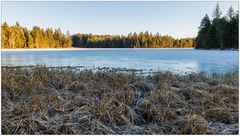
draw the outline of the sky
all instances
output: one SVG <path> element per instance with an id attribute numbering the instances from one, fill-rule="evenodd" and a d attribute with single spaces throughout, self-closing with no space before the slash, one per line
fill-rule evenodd
<path id="1" fill-rule="evenodd" d="M 195 37 L 197 34 L 201 19 L 203 18 L 206 13 L 211 17 L 213 10 L 216 6 L 217 2 L 191 2 L 187 1 L 183 2 L 166 2 L 162 1 L 156 2 L 128 2 L 124 1 L 118 2 L 98 2 L 94 1 L 88 2 L 78 1 L 65 2 L 61 1 L 55 2 L 44 1 L 40 2 L 9 2 L 2 2 L 2 23 L 6 22 L 10 25 L 14 24 L 18 21 L 22 27 L 26 27 L 30 29 L 34 26 L 39 26 L 43 28 L 51 27 L 52 29 L 60 28 L 64 33 L 68 30 L 70 34 L 81 33 L 103 34 L 118 35 L 126 35 L 131 32 L 142 32 L 148 31 L 154 34 L 158 32 L 162 35 L 170 35 L 176 38 Z M 224 16 L 231 5 L 236 10 L 238 10 L 238 1 L 233 1 L 229 2 L 223 1 L 225 2 L 218 2 L 223 13 Z"/>

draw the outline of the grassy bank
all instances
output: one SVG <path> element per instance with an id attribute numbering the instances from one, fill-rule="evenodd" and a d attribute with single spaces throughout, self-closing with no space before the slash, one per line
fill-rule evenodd
<path id="1" fill-rule="evenodd" d="M 72 70 L 50 69 L 40 66 L 27 69 L 25 68 L 2 68 L 2 134 L 238 134 L 238 73 L 218 74 L 206 75 L 202 73 L 196 73 L 185 75 L 175 75 L 169 72 L 158 73 L 150 76 L 144 76 L 131 73 L 124 73 L 104 71 L 100 71 L 94 72 L 90 70 Z"/>

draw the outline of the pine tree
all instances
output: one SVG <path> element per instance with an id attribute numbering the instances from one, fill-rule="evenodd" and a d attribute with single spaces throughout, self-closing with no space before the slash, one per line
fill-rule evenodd
<path id="1" fill-rule="evenodd" d="M 198 34 L 196 38 L 196 48 L 207 48 L 206 41 L 208 35 L 208 31 L 211 26 L 211 23 L 209 18 L 207 14 L 206 14 L 204 18 L 202 20 L 200 25 Z"/>
<path id="2" fill-rule="evenodd" d="M 66 33 L 66 47 L 69 48 L 72 46 L 72 39 L 70 34 L 68 30 Z"/>
<path id="3" fill-rule="evenodd" d="M 22 29 L 19 23 L 17 21 L 15 27 L 14 25 L 15 36 L 15 40 L 16 48 L 24 48 L 25 46 L 26 41 L 23 30 Z"/>
<path id="4" fill-rule="evenodd" d="M 9 48 L 9 27 L 7 23 L 5 22 L 4 22 L 1 27 L 1 44 L 2 48 Z"/>
<path id="5" fill-rule="evenodd" d="M 235 13 L 233 7 L 231 6 L 228 11 L 227 15 L 229 20 L 231 20 L 235 17 Z"/>
<path id="6" fill-rule="evenodd" d="M 210 29 L 209 30 L 207 35 L 208 35 L 206 39 L 206 45 L 208 45 L 204 48 L 209 49 L 217 49 L 221 47 L 221 44 L 219 38 L 220 40 L 220 38 L 216 29 L 215 25 L 211 25 Z"/>
<path id="7" fill-rule="evenodd" d="M 15 41 L 16 37 L 15 31 L 14 27 L 10 27 L 9 29 L 9 33 L 8 37 L 9 35 L 8 40 L 9 44 L 8 42 L 9 45 L 9 48 L 16 48 L 16 39 Z"/>
<path id="8" fill-rule="evenodd" d="M 213 12 L 213 16 L 212 14 L 213 19 L 219 19 L 221 17 L 222 13 L 220 9 L 219 3 L 218 2 Z"/>
<path id="9" fill-rule="evenodd" d="M 232 40 L 232 44 L 231 48 L 239 48 L 239 13 L 236 13 L 236 14 L 233 18 L 230 23 L 232 23 L 229 25 L 233 26 L 231 28 L 232 34 L 232 38 L 233 36 Z"/>

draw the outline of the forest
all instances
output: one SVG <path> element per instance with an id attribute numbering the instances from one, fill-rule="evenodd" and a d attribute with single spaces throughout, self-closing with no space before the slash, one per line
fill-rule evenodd
<path id="1" fill-rule="evenodd" d="M 232 49 L 232 48 L 236 49 L 240 48 L 238 46 L 239 38 L 238 34 L 239 26 L 239 12 L 234 10 L 231 6 L 225 16 L 221 16 L 222 12 L 219 6 L 219 4 L 217 4 L 215 9 L 214 10 L 212 15 L 212 19 L 211 20 L 207 14 L 206 14 L 204 18 L 201 21 L 201 22 L 196 40 L 196 48 L 207 49 Z"/>
<path id="2" fill-rule="evenodd" d="M 166 35 L 168 36 L 162 36 L 158 33 L 154 35 L 152 34 L 147 31 L 145 32 L 140 32 L 138 35 L 135 31 L 132 35 L 132 33 L 130 33 L 126 36 L 120 35 L 122 36 L 116 35 L 117 36 L 106 35 L 102 35 L 82 34 L 76 34 L 72 36 L 73 47 L 90 48 L 193 48 L 194 46 L 194 40 L 193 38 L 175 39 L 173 37 Z"/>
<path id="3" fill-rule="evenodd" d="M 2 25 L 2 38 L 1 42 L 2 48 L 67 48 L 72 47 L 72 43 L 71 36 L 68 31 L 66 34 L 62 33 L 60 28 L 54 30 L 50 28 L 48 28 L 44 29 L 37 26 L 33 26 L 32 30 L 28 30 L 26 27 L 22 28 L 18 22 L 14 25 L 13 26 L 9 26 L 5 21 Z"/>
<path id="4" fill-rule="evenodd" d="M 52 28 L 48 28 L 44 29 L 37 26 L 34 26 L 31 31 L 26 28 L 21 27 L 18 22 L 14 26 L 9 26 L 5 21 L 2 25 L 2 48 L 69 48 L 73 47 L 88 48 L 194 48 L 194 38 L 176 39 L 170 36 L 162 36 L 158 33 L 154 35 L 146 31 L 145 33 L 141 32 L 138 35 L 136 32 L 130 33 L 126 36 L 120 35 L 122 36 L 116 35 L 101 35 L 83 34 L 79 34 L 81 33 L 70 35 L 68 31 L 66 34 L 62 33 L 60 28 L 53 30 Z"/>

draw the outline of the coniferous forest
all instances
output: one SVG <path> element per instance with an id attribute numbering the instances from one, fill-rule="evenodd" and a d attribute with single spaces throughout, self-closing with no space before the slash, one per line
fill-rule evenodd
<path id="1" fill-rule="evenodd" d="M 35 26 L 30 31 L 26 28 L 21 27 L 18 22 L 14 26 L 9 26 L 6 22 L 2 24 L 2 48 L 67 48 L 71 47 L 92 48 L 194 48 L 194 38 L 175 39 L 170 36 L 161 36 L 158 32 L 155 36 L 151 33 L 147 32 L 144 33 L 142 32 L 138 34 L 136 33 L 131 33 L 126 36 L 120 35 L 122 36 L 116 35 L 102 35 L 82 34 L 78 34 L 70 35 L 68 31 L 67 34 L 62 33 L 60 28 L 54 30 L 50 28 L 45 29 Z"/>
<path id="2" fill-rule="evenodd" d="M 50 28 L 44 29 L 37 26 L 34 26 L 31 31 L 26 28 L 21 27 L 18 22 L 14 25 L 10 27 L 6 22 L 2 24 L 2 48 L 67 48 L 72 47 L 72 43 L 71 36 L 68 31 L 67 34 L 62 33 L 60 28 L 54 30 Z"/>
<path id="3" fill-rule="evenodd" d="M 211 20 L 207 14 L 206 14 L 204 18 L 202 20 L 200 25 L 198 34 L 196 38 L 196 48 L 209 49 L 222 49 L 239 48 L 238 46 L 239 38 L 238 34 L 239 28 L 239 12 L 234 10 L 231 6 L 226 15 L 221 17 L 222 13 L 218 3 L 215 8 L 212 15 L 212 19 Z"/>
<path id="4" fill-rule="evenodd" d="M 2 48 L 69 48 L 73 47 L 88 48 L 186 48 L 217 49 L 221 49 L 238 48 L 238 20 L 239 12 L 230 7 L 226 16 L 221 17 L 222 13 L 218 4 L 217 5 L 213 12 L 212 19 L 206 14 L 202 21 L 201 21 L 197 37 L 195 38 L 184 38 L 176 39 L 172 37 L 167 35 L 153 34 L 147 31 L 138 33 L 130 33 L 126 36 L 122 35 L 102 35 L 84 34 L 80 33 L 71 35 L 69 32 L 63 33 L 60 28 L 53 30 L 52 28 L 48 28 L 44 29 L 37 26 L 35 26 L 30 30 L 25 27 L 21 27 L 18 21 L 15 25 L 9 26 L 5 21 L 2 25 L 2 38 L 1 42 Z"/>
<path id="5" fill-rule="evenodd" d="M 135 31 L 133 34 L 131 33 L 126 36 L 122 36 L 116 35 L 117 36 L 106 35 L 78 34 L 73 35 L 72 37 L 73 47 L 92 48 L 193 48 L 194 46 L 194 40 L 193 38 L 175 39 L 173 37 L 169 36 L 162 36 L 158 33 L 154 35 L 153 34 L 146 31 L 145 33 L 141 32 L 138 35 Z"/>

